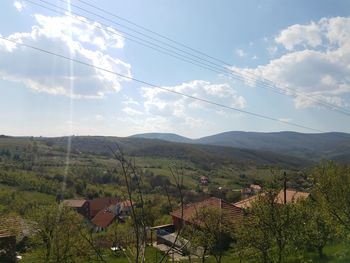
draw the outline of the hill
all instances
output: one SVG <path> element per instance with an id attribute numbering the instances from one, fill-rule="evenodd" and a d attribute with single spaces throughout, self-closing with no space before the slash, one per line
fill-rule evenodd
<path id="1" fill-rule="evenodd" d="M 192 143 L 193 141 L 192 139 L 182 136 L 172 133 L 145 133 L 141 134 L 138 134 L 130 136 L 130 138 L 137 138 L 154 139 L 163 140 L 171 142 L 188 143 Z"/>
<path id="2" fill-rule="evenodd" d="M 260 166 L 258 165 L 269 166 L 302 167 L 313 165 L 309 160 L 278 154 L 272 152 L 266 151 L 243 149 L 214 145 L 179 143 L 156 139 L 149 139 L 133 137 L 129 137 L 125 138 L 117 137 L 89 136 L 74 136 L 71 140 L 71 148 L 73 152 L 80 152 L 94 154 L 99 154 L 111 156 L 111 149 L 115 148 L 117 144 L 124 150 L 127 155 L 141 157 L 159 157 L 161 158 L 187 160 L 205 166 L 209 164 L 215 164 L 220 165 L 230 163 L 248 166 Z M 37 139 L 54 148 L 61 148 L 67 147 L 68 137 L 58 137 L 56 138 L 39 138 Z"/>
<path id="3" fill-rule="evenodd" d="M 347 160 L 350 155 L 350 134 L 333 132 L 312 134 L 292 132 L 273 132 L 269 133 L 253 132 L 230 131 L 209 136 L 197 139 L 193 139 L 185 138 L 187 143 L 213 145 L 230 147 L 278 153 L 305 159 L 310 159 L 316 161 L 323 159 Z M 166 134 L 143 134 L 136 137 L 144 137 L 148 136 L 152 138 L 171 141 Z"/>

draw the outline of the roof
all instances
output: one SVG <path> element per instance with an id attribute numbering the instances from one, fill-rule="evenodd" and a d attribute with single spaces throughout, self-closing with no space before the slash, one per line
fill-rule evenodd
<path id="1" fill-rule="evenodd" d="M 10 217 L 0 217 L 0 223 L 1 221 L 0 228 L 0 236 L 4 237 L 7 236 L 16 236 L 18 240 L 20 240 L 25 236 L 29 235 L 29 231 L 28 226 L 27 226 L 22 218 L 18 216 L 14 216 Z"/>
<path id="2" fill-rule="evenodd" d="M 17 237 L 13 234 L 6 232 L 0 232 L 0 239 L 2 238 L 6 238 L 15 237 L 13 238 Z"/>
<path id="3" fill-rule="evenodd" d="M 184 206 L 183 209 L 183 214 L 181 208 L 177 210 L 170 213 L 173 217 L 181 218 L 185 221 L 189 222 L 198 212 L 199 209 L 204 208 L 209 208 L 218 209 L 223 215 L 223 217 L 231 221 L 233 219 L 240 218 L 243 214 L 242 209 L 237 207 L 236 206 L 225 201 L 219 198 L 213 197 L 210 198 L 203 201 L 190 204 Z"/>
<path id="4" fill-rule="evenodd" d="M 149 229 L 153 230 L 162 229 L 160 228 L 165 228 L 173 226 L 173 224 L 165 224 L 161 225 L 155 226 L 149 228 Z"/>
<path id="5" fill-rule="evenodd" d="M 63 205 L 67 206 L 68 207 L 78 208 L 83 206 L 85 204 L 86 200 L 82 199 L 66 199 L 68 200 L 63 200 Z"/>
<path id="6" fill-rule="evenodd" d="M 116 205 L 119 201 L 117 198 L 107 197 L 103 198 L 98 198 L 91 200 L 86 200 L 89 202 L 90 208 L 90 216 L 93 217 L 101 210 L 106 208 L 111 205 Z"/>
<path id="7" fill-rule="evenodd" d="M 255 190 L 261 190 L 262 187 L 259 185 L 255 184 L 251 184 L 250 187 L 251 188 Z"/>
<path id="8" fill-rule="evenodd" d="M 297 200 L 302 199 L 306 199 L 309 195 L 309 193 L 305 192 L 300 192 L 295 190 L 287 189 L 286 192 L 286 202 L 289 203 L 295 203 Z M 254 202 L 258 200 L 259 197 L 264 195 L 264 193 L 263 193 L 248 198 L 235 203 L 233 204 L 236 206 L 242 208 L 250 208 Z M 283 189 L 277 194 L 276 199 L 276 203 L 283 204 L 284 202 L 284 191 Z"/>
<path id="9" fill-rule="evenodd" d="M 134 202 L 129 200 L 124 200 L 126 201 L 121 202 L 121 205 L 124 207 L 130 207 L 136 204 Z"/>
<path id="10" fill-rule="evenodd" d="M 311 193 L 304 192 L 300 192 L 293 190 L 287 189 L 286 192 L 286 202 L 289 203 L 294 203 L 298 200 L 302 199 L 306 199 L 310 194 Z M 277 196 L 276 198 L 276 202 L 279 203 L 283 204 L 284 202 L 284 192 L 282 189 Z"/>
<path id="11" fill-rule="evenodd" d="M 242 208 L 250 208 L 252 206 L 253 202 L 257 201 L 258 197 L 264 194 L 260 194 L 258 195 L 252 196 L 248 198 L 242 200 L 235 203 L 233 204 L 236 206 Z"/>
<path id="12" fill-rule="evenodd" d="M 116 217 L 116 215 L 114 213 L 107 209 L 102 209 L 104 210 L 99 211 L 91 221 L 94 225 L 105 228 L 109 226 L 114 220 Z"/>

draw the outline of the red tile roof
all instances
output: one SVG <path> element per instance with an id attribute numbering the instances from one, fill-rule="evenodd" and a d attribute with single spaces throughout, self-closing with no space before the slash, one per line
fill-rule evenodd
<path id="1" fill-rule="evenodd" d="M 93 217 L 103 209 L 104 209 L 110 206 L 111 205 L 115 205 L 120 202 L 119 201 L 117 198 L 107 197 L 105 198 L 97 198 L 92 200 L 88 200 L 90 207 L 90 216 Z"/>
<path id="2" fill-rule="evenodd" d="M 63 205 L 67 206 L 68 207 L 78 208 L 83 206 L 85 204 L 86 200 L 82 199 L 68 199 L 63 201 Z"/>
<path id="3" fill-rule="evenodd" d="M 94 225 L 104 228 L 108 227 L 114 220 L 116 217 L 116 215 L 114 213 L 107 209 L 102 209 L 104 210 L 99 211 L 91 221 Z"/>
<path id="4" fill-rule="evenodd" d="M 309 193 L 305 192 L 300 192 L 295 190 L 287 189 L 286 192 L 286 202 L 289 203 L 293 203 L 300 199 L 306 199 L 309 195 Z M 240 201 L 233 204 L 236 206 L 242 208 L 250 208 L 254 202 L 258 200 L 259 196 L 263 196 L 265 194 L 263 193 L 256 195 Z M 277 194 L 276 199 L 276 203 L 283 204 L 284 202 L 284 191 L 283 189 Z"/>
<path id="5" fill-rule="evenodd" d="M 188 222 L 192 220 L 196 215 L 201 208 L 209 208 L 218 209 L 223 215 L 223 217 L 230 221 L 241 218 L 243 214 L 243 213 L 242 209 L 235 206 L 221 199 L 214 197 L 209 198 L 203 201 L 186 205 L 183 208 L 183 213 L 182 215 L 182 210 L 181 208 L 177 210 L 170 213 L 173 217 L 176 217 Z"/>

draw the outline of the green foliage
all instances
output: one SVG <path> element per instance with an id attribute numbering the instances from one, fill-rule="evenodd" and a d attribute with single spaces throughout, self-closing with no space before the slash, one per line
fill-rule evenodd
<path id="1" fill-rule="evenodd" d="M 329 213 L 341 224 L 350 231 L 350 167 L 338 165 L 333 162 L 323 162 L 318 168 L 314 170 L 313 174 L 313 178 L 315 183 L 314 193 L 314 197 L 319 203 L 324 205 Z"/>
<path id="2" fill-rule="evenodd" d="M 299 217 L 297 221 L 300 225 L 297 232 L 295 234 L 296 247 L 301 250 L 313 250 L 317 252 L 320 258 L 324 258 L 324 247 L 329 243 L 338 239 L 343 236 L 344 230 L 342 226 L 330 215 L 323 204 L 318 203 L 311 199 L 307 199 L 299 202 L 296 207 Z"/>
<path id="3" fill-rule="evenodd" d="M 35 234 L 32 240 L 33 246 L 40 248 L 38 251 L 38 256 L 37 260 L 40 262 L 83 262 L 83 258 L 80 258 L 81 252 L 86 249 L 80 237 L 77 225 L 82 223 L 82 222 L 78 215 L 73 211 L 65 207 L 60 207 L 56 205 L 50 205 L 48 206 L 40 206 L 35 208 L 27 214 L 28 222 L 31 222 L 33 231 Z"/>
<path id="4" fill-rule="evenodd" d="M 239 248 L 245 250 L 246 254 L 241 253 L 243 257 L 247 255 L 250 257 L 257 258 L 261 262 L 283 262 L 286 257 L 292 252 L 291 248 L 300 224 L 298 221 L 298 212 L 294 204 L 280 204 L 276 202 L 276 198 L 278 191 L 270 190 L 263 195 L 259 196 L 258 200 L 254 202 L 252 207 L 248 211 L 247 217 L 244 221 L 242 226 L 238 230 L 237 235 L 239 244 Z"/>
<path id="5" fill-rule="evenodd" d="M 40 192 L 50 194 L 56 194 L 58 189 L 60 188 L 61 184 L 52 180 L 48 180 L 44 178 L 38 178 L 35 174 L 31 172 L 9 171 L 0 171 L 0 183 L 6 185 L 18 187 L 20 190 Z"/>
<path id="6" fill-rule="evenodd" d="M 191 245 L 191 249 L 197 250 L 196 253 L 201 257 L 201 261 L 204 262 L 206 258 L 207 254 L 213 255 L 215 259 L 218 263 L 221 262 L 223 254 L 229 248 L 232 241 L 233 241 L 232 237 L 233 225 L 228 218 L 223 216 L 221 212 L 216 209 L 203 207 L 202 208 L 198 208 L 198 210 L 191 220 L 190 224 L 185 227 L 184 233 L 189 240 Z M 202 249 L 198 249 L 198 247 Z"/>

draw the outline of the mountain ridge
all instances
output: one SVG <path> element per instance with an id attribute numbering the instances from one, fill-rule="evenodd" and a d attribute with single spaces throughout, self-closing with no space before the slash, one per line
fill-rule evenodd
<path id="1" fill-rule="evenodd" d="M 339 132 L 315 133 L 302 133 L 289 131 L 273 132 L 255 132 L 229 131 L 195 139 L 188 138 L 176 134 L 160 133 L 150 133 L 133 135 L 132 137 L 152 139 L 157 139 L 167 141 L 197 144 L 201 144 L 223 146 L 244 149 L 258 150 L 274 152 L 302 158 L 312 158 L 313 160 L 328 159 L 336 159 L 340 156 L 346 156 L 350 155 L 350 134 Z M 176 141 L 177 138 L 182 141 Z M 171 134 L 171 138 L 167 137 Z"/>

